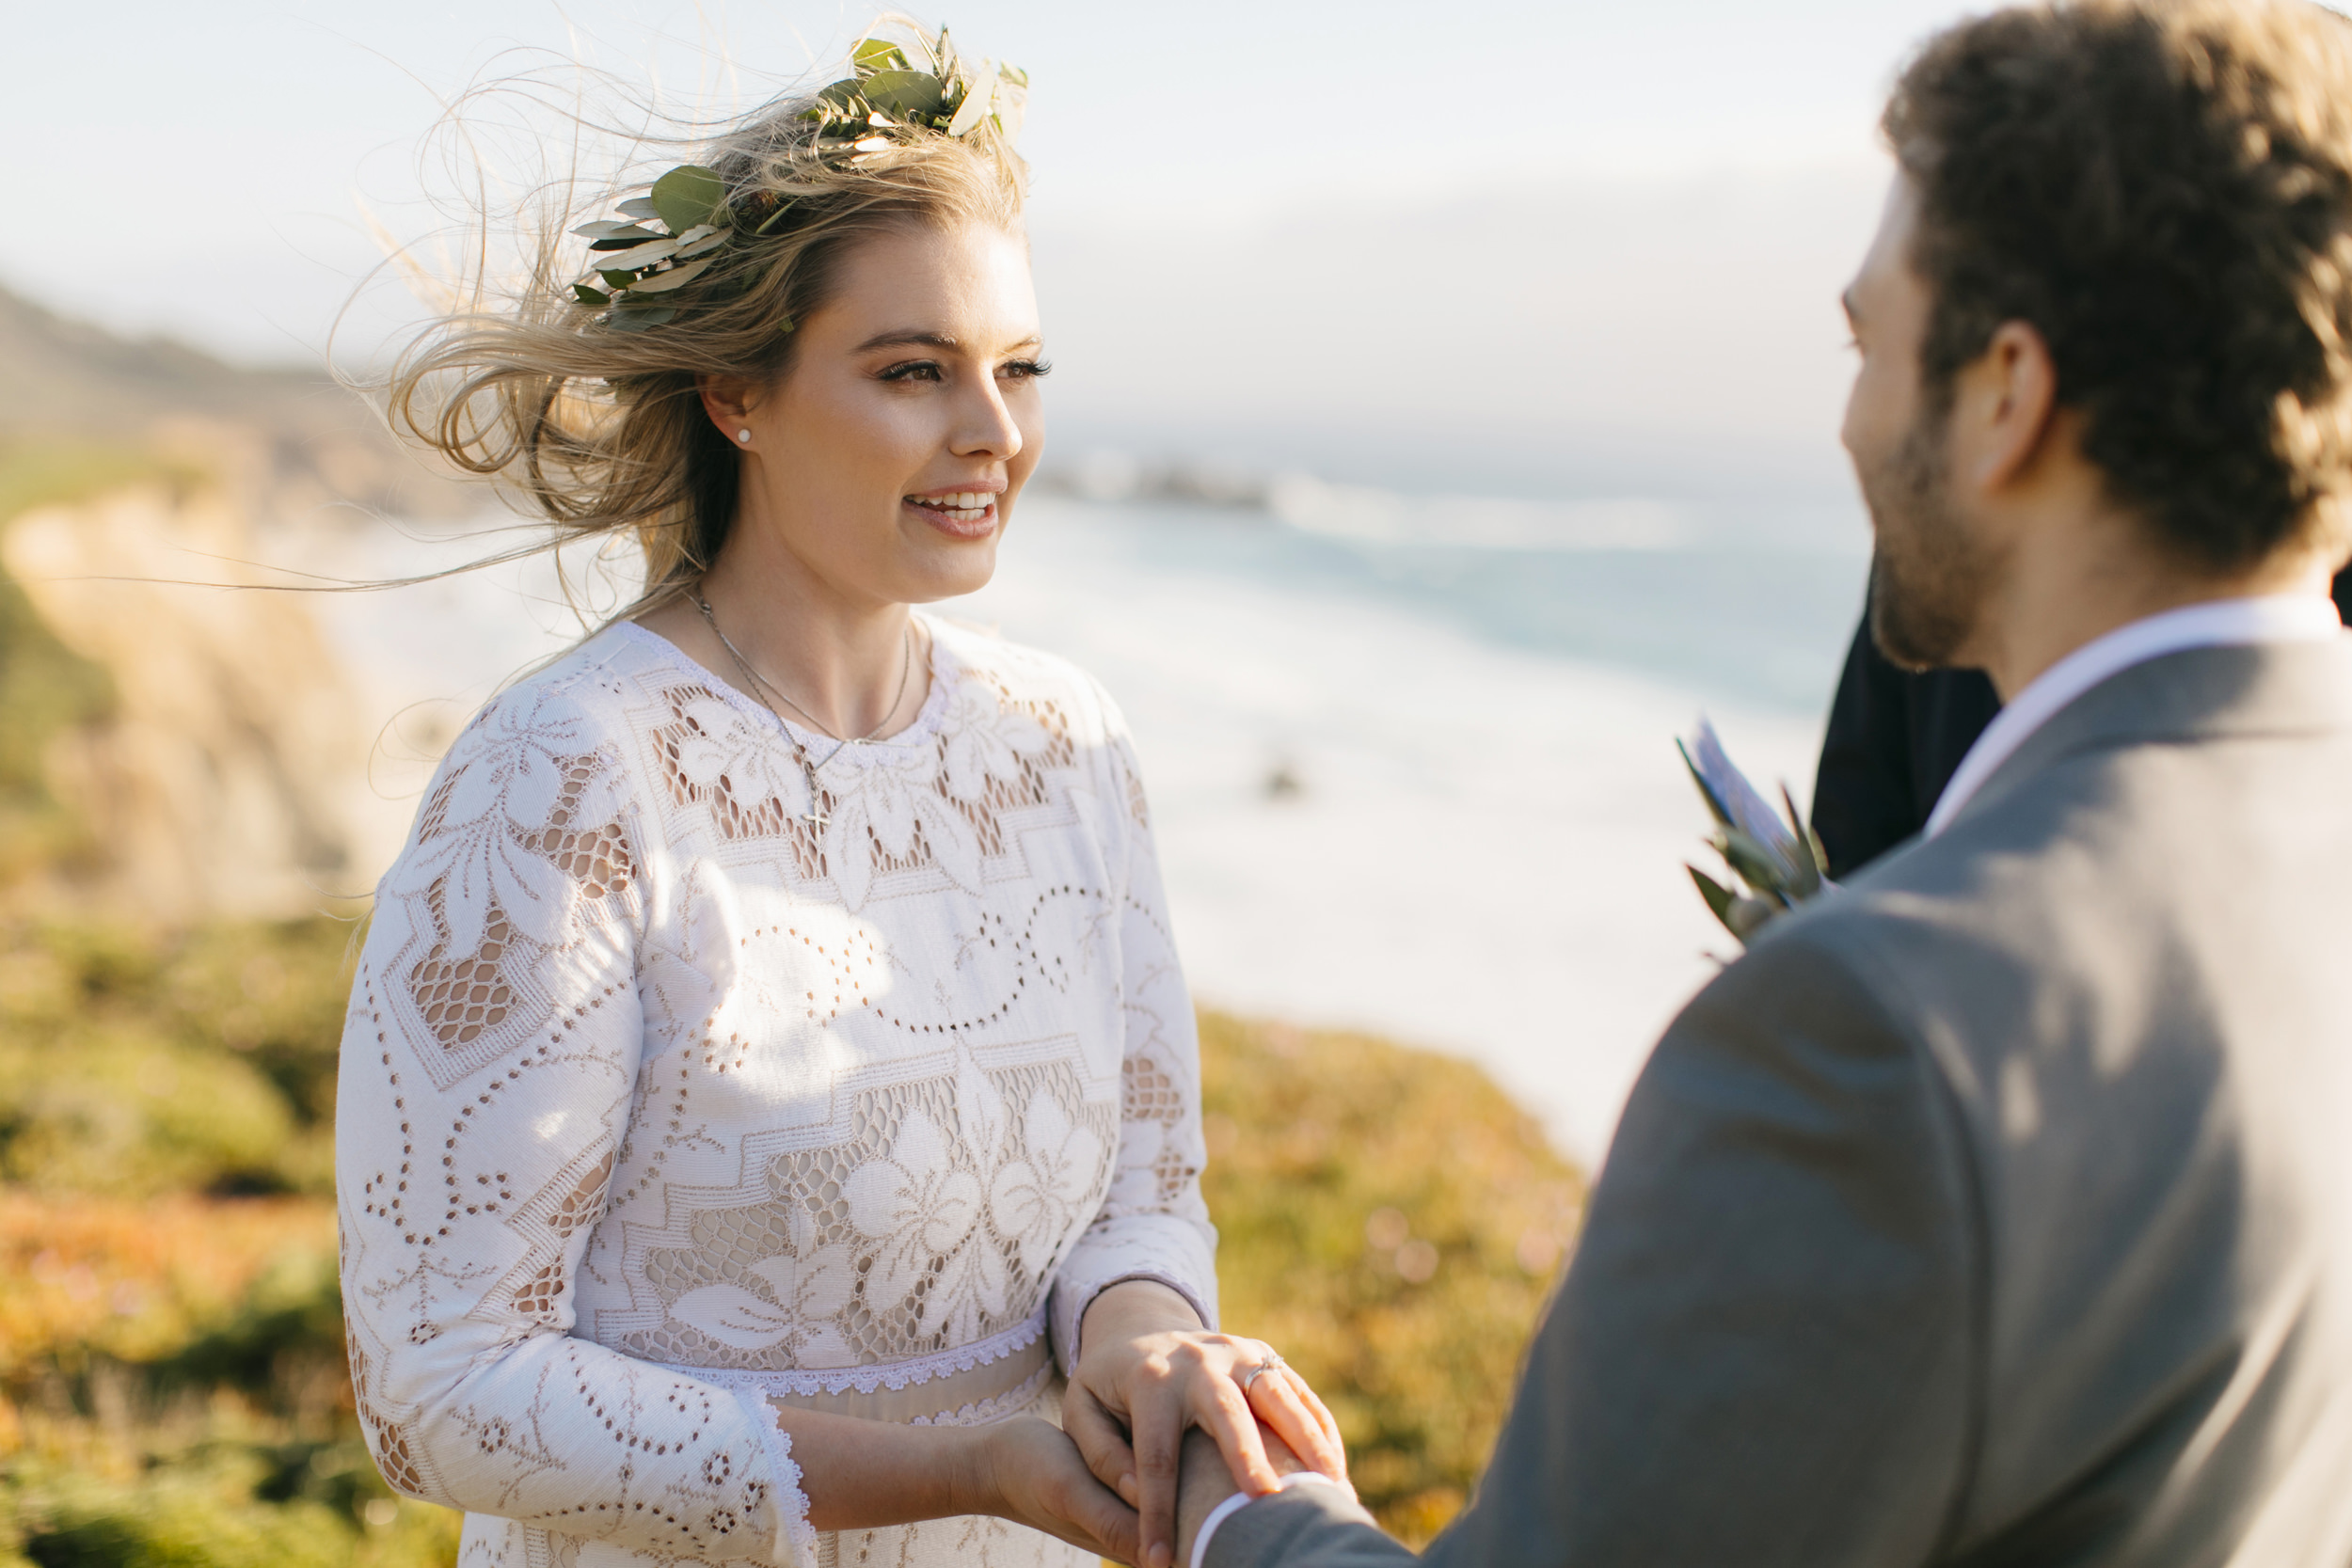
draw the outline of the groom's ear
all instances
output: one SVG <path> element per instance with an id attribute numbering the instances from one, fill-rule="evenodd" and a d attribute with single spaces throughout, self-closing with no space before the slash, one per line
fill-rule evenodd
<path id="1" fill-rule="evenodd" d="M 2038 328 L 2025 321 L 2009 321 L 1996 327 L 1983 354 L 1955 373 L 1949 436 L 1953 480 L 1963 487 L 1987 499 L 2042 478 L 2053 464 L 2082 463 L 2077 421 L 2064 418 L 2057 403 L 2058 371 L 2049 344 Z"/>

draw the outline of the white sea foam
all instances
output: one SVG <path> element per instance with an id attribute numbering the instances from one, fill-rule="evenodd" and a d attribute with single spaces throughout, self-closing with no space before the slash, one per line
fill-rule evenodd
<path id="1" fill-rule="evenodd" d="M 1200 997 L 1242 1011 L 1358 1028 L 1464 1054 L 1486 1067 L 1574 1152 L 1597 1158 L 1652 1039 L 1732 942 L 1712 925 L 1683 870 L 1707 822 L 1672 742 L 1706 705 L 1739 760 L 1758 781 L 1809 782 L 1819 724 L 1786 711 L 1703 698 L 1692 686 L 1496 642 L 1464 621 L 1423 613 L 1391 582 L 1379 593 L 1282 556 L 1249 555 L 1275 525 L 1035 498 L 1025 504 L 994 585 L 942 610 L 1075 659 L 1105 683 L 1129 716 L 1146 771 L 1181 950 Z M 377 773 L 392 850 L 437 749 L 498 683 L 579 634 L 544 564 L 509 568 L 351 601 L 328 618 L 388 723 Z M 459 559 L 479 542 L 428 546 L 386 537 L 344 563 L 355 575 L 383 575 Z"/>
<path id="2" fill-rule="evenodd" d="M 1245 1011 L 1351 1026 L 1465 1054 L 1486 1066 L 1574 1152 L 1597 1158 L 1651 1041 L 1732 943 L 1708 915 L 1685 872 L 1707 819 L 1672 744 L 1703 703 L 1690 689 L 1490 643 L 1384 600 L 1172 565 L 1131 523 L 1091 508 L 1029 505 L 992 588 L 953 610 L 1080 661 L 1105 683 L 1129 716 L 1145 769 L 1187 975 L 1203 1000 Z M 1784 713 L 1708 705 L 1740 763 L 1758 779 L 1809 783 L 1820 724 Z M 1299 785 L 1295 795 L 1268 790 L 1278 771 Z"/>

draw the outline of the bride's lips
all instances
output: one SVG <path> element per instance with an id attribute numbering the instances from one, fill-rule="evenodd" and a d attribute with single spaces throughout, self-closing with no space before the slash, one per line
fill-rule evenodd
<path id="1" fill-rule="evenodd" d="M 998 501 L 1001 490 L 993 485 L 960 490 L 947 490 L 902 498 L 902 505 L 918 514 L 930 526 L 952 538 L 969 540 L 984 538 L 995 530 L 999 521 Z"/>

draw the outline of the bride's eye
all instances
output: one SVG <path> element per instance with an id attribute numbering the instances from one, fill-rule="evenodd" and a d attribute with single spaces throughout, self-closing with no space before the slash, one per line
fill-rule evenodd
<path id="1" fill-rule="evenodd" d="M 999 374 L 1009 379 L 1026 380 L 1043 377 L 1051 372 L 1052 367 L 1050 363 L 1037 359 L 1025 359 L 1008 362 L 1000 368 Z"/>
<path id="2" fill-rule="evenodd" d="M 944 371 L 937 361 L 924 360 L 905 362 L 890 366 L 880 372 L 878 378 L 886 382 L 898 382 L 916 380 L 937 382 L 944 379 Z"/>

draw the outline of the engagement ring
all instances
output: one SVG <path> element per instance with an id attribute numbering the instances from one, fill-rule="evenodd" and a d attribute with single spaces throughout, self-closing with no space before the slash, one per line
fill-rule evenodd
<path id="1" fill-rule="evenodd" d="M 1239 1379 L 1239 1383 L 1245 1393 L 1248 1392 L 1257 1378 L 1265 1372 L 1286 1369 L 1286 1364 L 1278 1353 L 1269 1347 L 1265 1350 L 1264 1358 L 1250 1367 Z"/>

